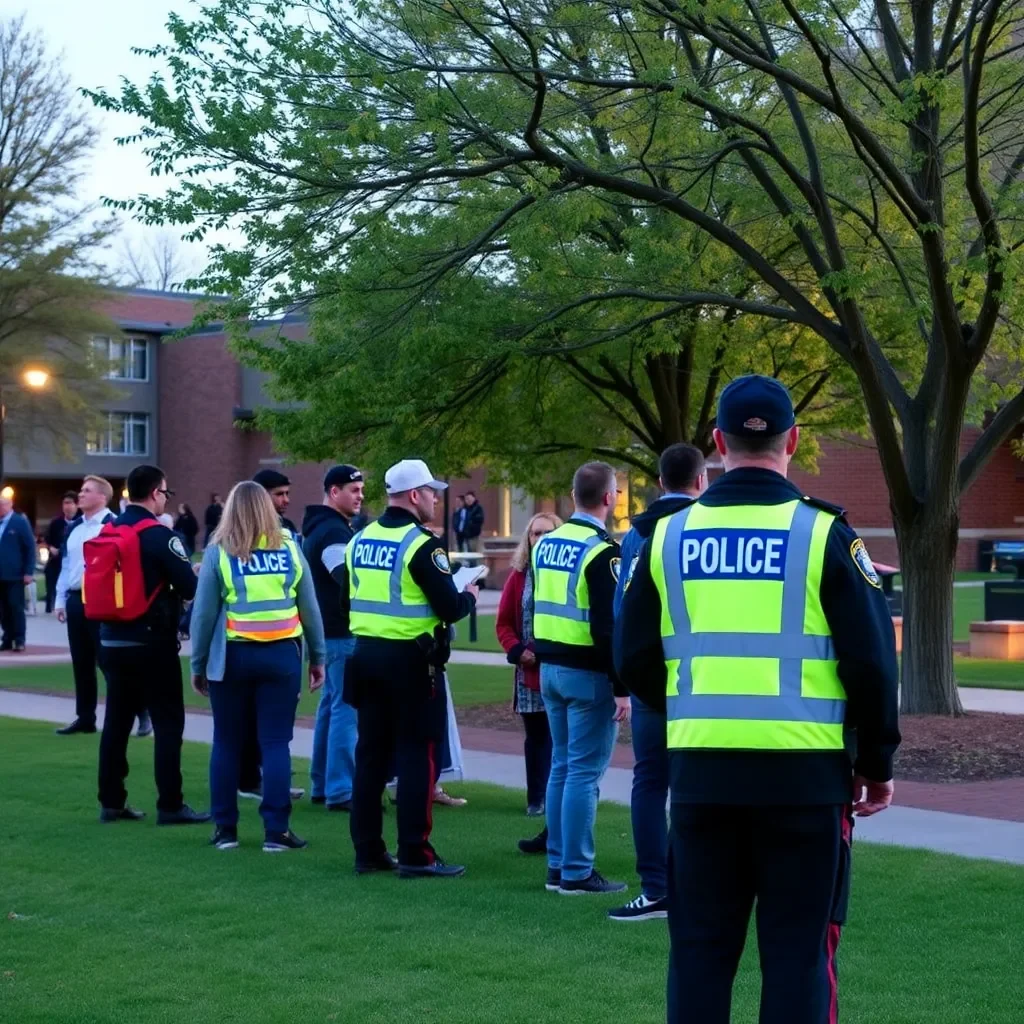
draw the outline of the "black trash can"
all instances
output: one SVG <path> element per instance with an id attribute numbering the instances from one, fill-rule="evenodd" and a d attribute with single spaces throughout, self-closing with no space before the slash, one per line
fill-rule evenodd
<path id="1" fill-rule="evenodd" d="M 995 542 L 991 540 L 980 540 L 978 544 L 977 567 L 977 571 L 982 572 L 991 572 L 994 567 L 993 556 L 994 558 L 994 546 Z"/>

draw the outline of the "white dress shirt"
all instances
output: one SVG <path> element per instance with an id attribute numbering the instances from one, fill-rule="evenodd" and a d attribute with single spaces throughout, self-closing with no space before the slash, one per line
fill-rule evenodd
<path id="1" fill-rule="evenodd" d="M 81 589 L 84 572 L 84 543 L 88 540 L 95 538 L 100 532 L 104 524 L 112 515 L 106 507 L 91 516 L 85 516 L 80 524 L 74 528 L 67 539 L 66 552 L 56 586 L 55 611 L 65 610 L 68 591 Z"/>

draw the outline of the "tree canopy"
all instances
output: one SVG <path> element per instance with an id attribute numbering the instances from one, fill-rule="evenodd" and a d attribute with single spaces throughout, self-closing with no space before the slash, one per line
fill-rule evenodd
<path id="1" fill-rule="evenodd" d="M 334 323 L 320 334 L 343 342 L 371 326 L 358 308 L 416 311 L 404 350 L 383 345 L 381 361 L 400 352 L 404 360 L 436 332 L 481 325 L 489 309 L 501 308 L 520 337 L 548 348 L 580 345 L 597 364 L 608 345 L 640 345 L 639 358 L 671 351 L 670 336 L 694 322 L 710 377 L 717 324 L 740 327 L 746 354 L 770 325 L 820 341 L 807 365 L 856 375 L 888 488 L 906 577 L 905 699 L 919 709 L 954 710 L 950 591 L 960 495 L 1022 418 L 1024 390 L 1012 367 L 1020 355 L 1021 125 L 1020 4 L 998 0 L 912 3 L 779 0 L 397 0 L 353 3 L 343 10 L 327 0 L 221 0 L 194 22 L 171 18 L 172 43 L 148 51 L 169 63 L 170 74 L 96 100 L 143 117 L 142 139 L 156 168 L 179 176 L 166 196 L 139 199 L 134 207 L 145 219 L 188 225 L 196 236 L 229 222 L 240 226 L 247 242 L 237 251 L 215 250 L 208 285 L 239 296 L 238 312 L 308 299 Z M 558 258 L 595 273 L 583 296 L 558 288 Z M 418 401 L 404 367 L 390 367 L 398 418 Z M 967 454 L 958 449 L 966 415 L 995 412 Z M 625 409 L 604 374 L 592 397 Z M 444 288 L 459 299 L 445 324 Z M 551 393 L 574 371 L 563 359 Z"/>

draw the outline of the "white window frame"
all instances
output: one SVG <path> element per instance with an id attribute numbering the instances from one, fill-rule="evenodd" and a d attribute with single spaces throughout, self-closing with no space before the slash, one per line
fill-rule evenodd
<path id="1" fill-rule="evenodd" d="M 86 439 L 86 454 L 92 456 L 131 457 L 135 458 L 148 456 L 151 440 L 150 413 L 139 412 L 107 411 L 106 416 L 105 439 L 105 447 L 90 448 L 90 441 L 88 433 Z M 145 429 L 145 445 L 143 451 L 127 450 L 111 450 L 111 438 L 115 417 L 121 418 L 122 435 L 126 446 L 130 446 L 135 427 L 142 423 Z M 100 428 L 97 433 L 102 441 L 104 428 Z"/>
<path id="2" fill-rule="evenodd" d="M 142 383 L 149 383 L 151 379 L 151 355 L 149 338 L 127 335 L 122 338 L 106 336 L 94 336 L 93 343 L 98 358 L 107 365 L 103 375 L 106 379 Z M 130 375 L 134 369 L 134 352 L 140 346 L 145 356 L 145 375 L 141 377 Z M 120 368 L 116 365 L 116 361 L 112 355 L 112 348 L 115 344 L 127 346 L 127 357 L 122 359 Z M 129 370 L 129 376 L 118 371 Z M 105 342 L 105 352 L 102 351 Z"/>

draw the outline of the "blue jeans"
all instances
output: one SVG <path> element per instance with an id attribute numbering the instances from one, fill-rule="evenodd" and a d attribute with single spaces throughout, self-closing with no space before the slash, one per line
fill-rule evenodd
<path id="1" fill-rule="evenodd" d="M 326 676 L 316 716 L 310 772 L 312 797 L 324 797 L 329 805 L 351 801 L 354 773 L 355 750 L 357 738 L 357 711 L 343 700 L 345 667 L 354 650 L 355 638 L 327 638 Z"/>
<path id="2" fill-rule="evenodd" d="M 252 706 L 255 705 L 259 746 L 262 753 L 263 785 L 260 811 L 266 831 L 287 832 L 291 807 L 290 796 L 291 766 L 289 749 L 301 687 L 301 657 L 298 643 L 292 640 L 264 643 L 231 640 L 227 644 L 224 680 L 210 682 L 210 698 L 214 721 L 214 738 L 210 764 L 210 781 L 212 812 L 217 826 L 236 827 L 239 818 L 237 798 L 242 751 Z"/>
<path id="3" fill-rule="evenodd" d="M 668 854 L 667 805 L 669 786 L 669 765 L 666 742 L 666 717 L 633 696 L 632 701 L 632 742 L 635 760 L 631 799 L 632 832 L 636 854 L 636 868 L 641 880 L 642 892 L 649 900 L 667 898 L 667 862 Z"/>
<path id="4" fill-rule="evenodd" d="M 610 762 L 617 726 L 613 719 L 615 708 L 612 684 L 604 673 L 541 663 L 541 690 L 547 712 L 552 739 L 552 760 L 546 798 L 548 864 L 550 868 L 561 870 L 563 880 L 576 881 L 588 878 L 593 870 L 595 853 L 593 831 L 599 793 L 599 784 Z"/>

